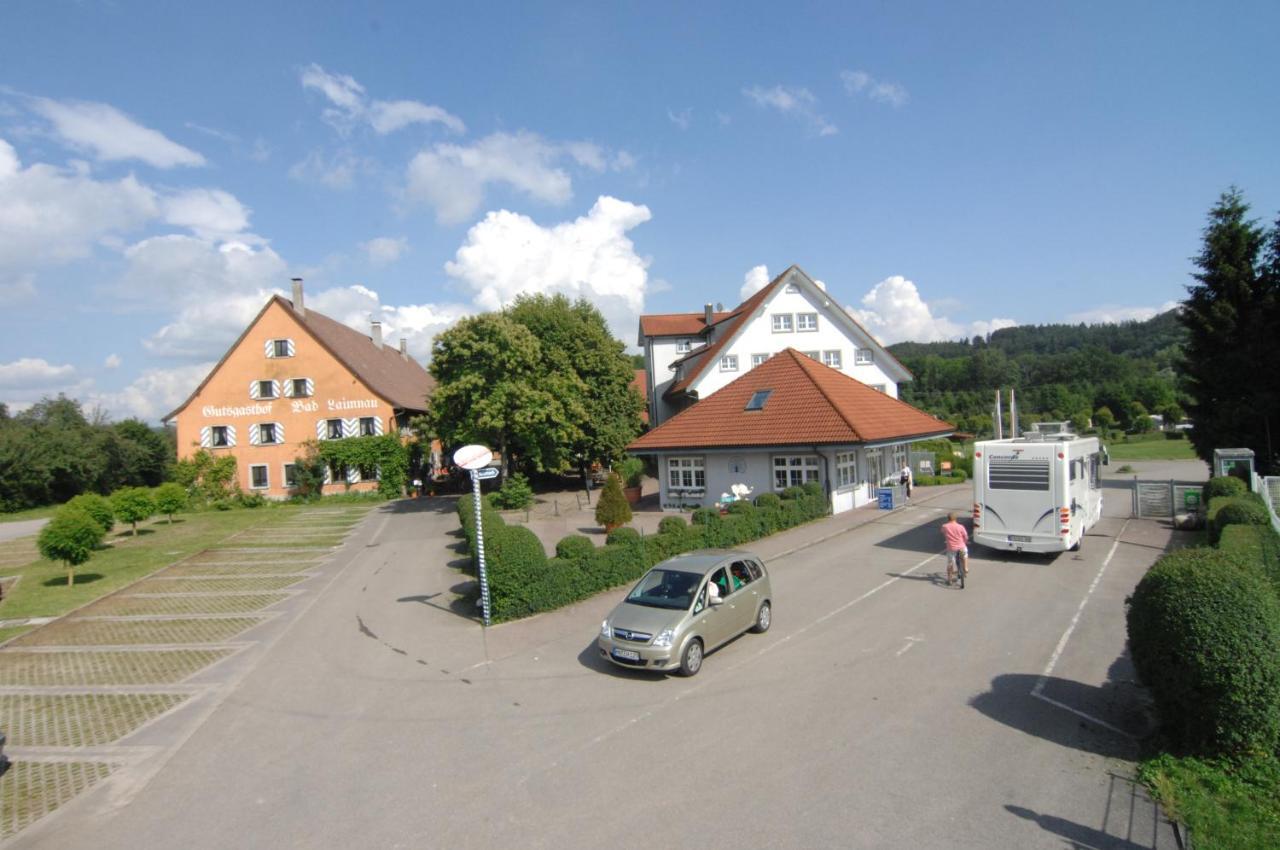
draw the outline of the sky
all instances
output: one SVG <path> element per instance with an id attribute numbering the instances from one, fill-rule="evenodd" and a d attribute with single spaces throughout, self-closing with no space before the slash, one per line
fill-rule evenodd
<path id="1" fill-rule="evenodd" d="M 308 305 L 367 333 L 371 318 L 425 362 L 434 336 L 464 316 L 500 308 L 522 293 L 561 293 L 595 302 L 619 337 L 634 347 L 640 313 L 698 312 L 706 302 L 732 306 L 792 264 L 802 267 L 885 343 L 965 338 L 1009 325 L 1146 319 L 1183 298 L 1208 209 L 1226 188 L 1238 185 L 1260 219 L 1273 222 L 1280 207 L 1280 59 L 1274 47 L 1280 4 L 1264 3 L 470 3 L 158 3 L 10 0 L 0 5 L 0 400 L 14 410 L 62 392 L 111 417 L 158 421 L 193 390 L 270 296 L 302 276 Z"/>

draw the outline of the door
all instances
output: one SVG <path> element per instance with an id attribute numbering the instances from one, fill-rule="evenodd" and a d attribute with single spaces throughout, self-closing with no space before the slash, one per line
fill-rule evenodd
<path id="1" fill-rule="evenodd" d="M 753 587 L 753 576 L 748 564 L 744 559 L 730 563 L 728 574 L 731 592 L 726 601 L 733 619 L 735 635 L 750 628 L 754 622 L 759 601 L 757 589 Z"/>
<path id="2" fill-rule="evenodd" d="M 712 573 L 703 589 L 703 593 L 712 596 L 718 595 L 721 600 L 720 604 L 707 604 L 703 609 L 698 621 L 698 630 L 702 635 L 706 649 L 709 650 L 725 642 L 735 635 L 733 609 L 728 599 L 730 586 L 727 570 L 721 566 Z"/>

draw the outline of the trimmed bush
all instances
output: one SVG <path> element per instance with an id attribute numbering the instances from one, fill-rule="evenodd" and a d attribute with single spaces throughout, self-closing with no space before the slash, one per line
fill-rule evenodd
<path id="1" fill-rule="evenodd" d="M 172 482 L 168 482 L 157 487 L 153 494 L 157 512 L 167 515 L 169 524 L 172 524 L 174 514 L 185 510 L 188 500 L 186 491 L 179 485 Z"/>
<path id="2" fill-rule="evenodd" d="M 114 526 L 115 515 L 109 502 L 106 498 L 96 494 L 81 494 L 69 500 L 64 507 L 68 509 L 76 509 L 84 511 L 100 526 L 104 535 L 112 530 Z"/>
<path id="3" fill-rule="evenodd" d="M 146 488 L 136 487 L 127 487 L 115 491 L 111 496 L 111 506 L 116 517 L 125 522 L 131 523 L 133 536 L 137 537 L 137 526 L 139 522 L 149 518 L 155 513 L 155 505 L 150 493 Z"/>
<path id="4" fill-rule="evenodd" d="M 683 534 L 689 527 L 682 517 L 674 516 L 668 516 L 662 518 L 659 523 L 658 530 L 659 534 Z"/>
<path id="5" fill-rule="evenodd" d="M 1280 741 L 1280 603 L 1259 570 L 1228 551 L 1197 548 L 1176 551 L 1162 557 L 1140 582 L 1128 602 L 1127 620 L 1130 649 L 1139 677 L 1150 687 L 1164 731 L 1174 746 L 1189 753 L 1211 755 L 1275 750 Z"/>
<path id="6" fill-rule="evenodd" d="M 530 507 L 534 501 L 534 493 L 527 479 L 523 474 L 515 473 L 507 478 L 499 489 L 490 495 L 491 502 L 495 507 L 506 510 L 518 510 Z"/>
<path id="7" fill-rule="evenodd" d="M 798 486 L 792 486 L 784 489 L 782 496 L 782 500 L 794 500 L 806 494 L 805 488 Z"/>
<path id="8" fill-rule="evenodd" d="M 41 530 L 37 539 L 37 546 L 42 556 L 50 561 L 62 561 L 67 567 L 67 587 L 73 586 L 75 567 L 87 561 L 96 547 L 100 544 L 105 532 L 94 518 L 84 510 L 76 507 L 63 506 Z"/>
<path id="9" fill-rule="evenodd" d="M 485 531 L 486 549 L 486 568 L 490 597 L 492 619 L 500 621 L 523 617 L 546 609 L 546 605 L 558 595 L 547 586 L 552 580 L 552 574 L 547 568 L 548 559 L 537 536 L 525 526 L 505 526 Z"/>
<path id="10" fill-rule="evenodd" d="M 1212 478 L 1203 487 L 1203 498 L 1206 503 L 1215 498 L 1241 496 L 1248 492 L 1248 488 L 1242 480 L 1233 476 L 1221 476 Z"/>
<path id="11" fill-rule="evenodd" d="M 639 533 L 636 529 L 628 528 L 618 528 L 608 534 L 606 540 L 606 545 L 623 545 L 636 546 L 640 545 L 641 537 Z"/>
<path id="12" fill-rule="evenodd" d="M 756 497 L 755 503 L 758 508 L 765 509 L 776 509 L 780 507 L 781 499 L 776 493 L 763 493 Z"/>
<path id="13" fill-rule="evenodd" d="M 1259 565 L 1280 595 L 1280 536 L 1269 526 L 1234 524 L 1223 528 L 1218 544 L 1220 550 L 1233 554 L 1250 563 Z"/>
<path id="14" fill-rule="evenodd" d="M 622 492 L 621 482 L 617 474 L 613 473 L 608 476 L 605 486 L 597 503 L 595 514 L 596 521 L 608 532 L 631 521 L 632 513 L 630 506 Z"/>
<path id="15" fill-rule="evenodd" d="M 1218 497 L 1210 503 L 1207 517 L 1211 542 L 1217 543 L 1224 528 L 1231 525 L 1249 525 L 1270 526 L 1270 515 L 1263 501 L 1253 493 L 1236 497 Z"/>
<path id="16" fill-rule="evenodd" d="M 568 535 L 560 540 L 556 546 L 556 557 L 568 561 L 582 561 L 591 557 L 597 549 L 591 539 L 583 535 Z"/>

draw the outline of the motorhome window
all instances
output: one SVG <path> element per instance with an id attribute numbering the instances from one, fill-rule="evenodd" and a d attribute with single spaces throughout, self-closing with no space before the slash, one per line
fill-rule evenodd
<path id="1" fill-rule="evenodd" d="M 1050 461 L 1046 459 L 1027 458 L 1023 459 L 1001 459 L 991 458 L 988 462 L 988 486 L 993 489 L 1032 491 L 1048 491 L 1050 487 Z"/>

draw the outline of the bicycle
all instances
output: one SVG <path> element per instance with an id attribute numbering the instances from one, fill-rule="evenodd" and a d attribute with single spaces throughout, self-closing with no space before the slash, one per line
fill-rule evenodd
<path id="1" fill-rule="evenodd" d="M 953 554 L 949 549 L 946 553 L 947 559 L 947 580 L 948 586 L 952 585 L 954 580 L 953 576 L 958 573 L 959 581 L 959 589 L 964 590 L 966 582 L 968 553 L 966 549 L 956 550 Z"/>

